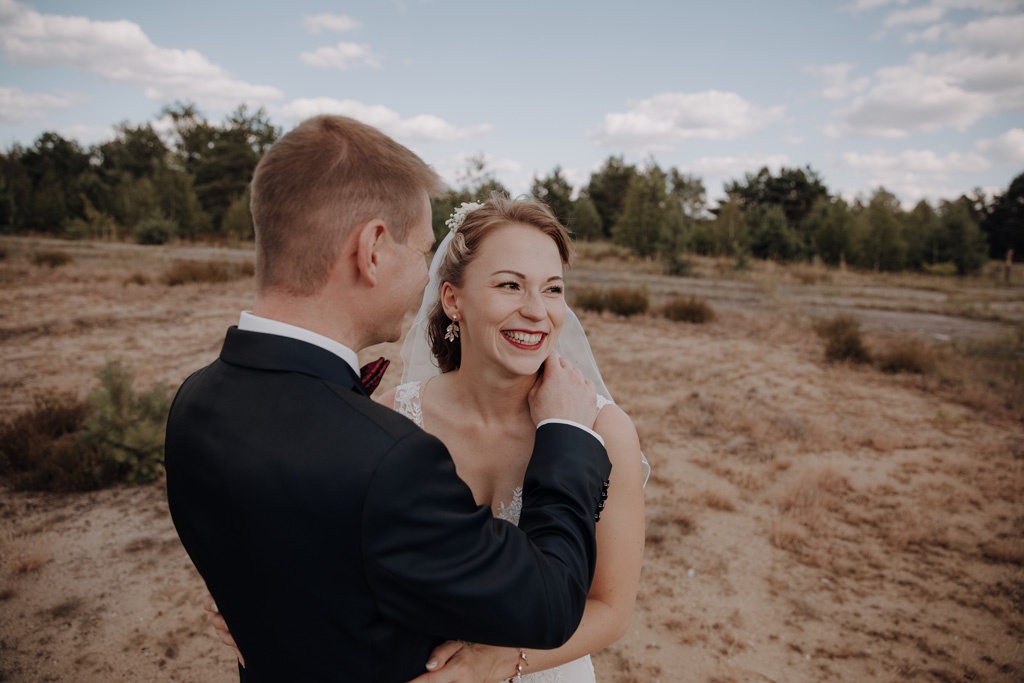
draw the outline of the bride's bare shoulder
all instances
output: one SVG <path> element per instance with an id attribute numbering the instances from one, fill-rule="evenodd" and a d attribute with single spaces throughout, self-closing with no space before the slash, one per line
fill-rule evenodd
<path id="1" fill-rule="evenodd" d="M 373 400 L 389 408 L 394 409 L 395 399 L 397 388 L 393 388 L 378 396 L 374 396 Z"/>

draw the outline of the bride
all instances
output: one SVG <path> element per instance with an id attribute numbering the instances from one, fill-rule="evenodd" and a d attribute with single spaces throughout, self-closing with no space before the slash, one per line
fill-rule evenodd
<path id="1" fill-rule="evenodd" d="M 518 525 L 523 479 L 532 450 L 535 426 L 529 411 L 528 396 L 546 359 L 562 356 L 577 365 L 597 386 L 599 414 L 593 429 L 604 442 L 613 467 L 607 501 L 597 526 L 597 562 L 582 621 L 572 638 L 559 649 L 542 651 L 449 641 L 438 646 L 425 664 L 427 672 L 412 682 L 497 681 L 521 673 L 523 682 L 595 683 L 590 654 L 617 641 L 629 627 L 641 571 L 644 542 L 643 486 L 649 472 L 632 420 L 610 400 L 579 321 L 565 303 L 563 270 L 570 260 L 570 236 L 545 204 L 529 198 L 509 199 L 496 194 L 482 204 L 465 204 L 447 221 L 451 230 L 436 250 L 422 306 L 403 346 L 403 383 L 378 399 L 442 440 L 450 452 L 460 477 L 468 484 L 478 504 L 489 506 L 496 516 Z M 219 614 L 211 619 L 225 643 L 234 645 Z"/>
<path id="2" fill-rule="evenodd" d="M 554 350 L 579 366 L 598 388 L 599 415 L 593 429 L 603 438 L 613 468 L 606 506 L 597 525 L 597 565 L 582 621 L 574 636 L 562 648 L 537 652 L 448 641 L 433 651 L 428 670 L 415 683 L 461 680 L 487 681 L 505 678 L 522 663 L 524 681 L 594 682 L 590 653 L 616 642 L 628 629 L 641 571 L 644 537 L 643 485 L 648 471 L 631 418 L 610 401 L 580 324 L 565 302 L 563 271 L 570 258 L 569 235 L 545 205 L 532 199 L 494 196 L 482 204 L 464 204 L 447 223 L 452 230 L 436 251 L 424 302 L 403 347 L 403 383 L 379 399 L 442 440 L 449 449 L 460 477 L 469 485 L 478 504 L 490 506 L 496 516 L 518 524 L 521 486 L 532 448 L 535 429 L 526 398 L 544 361 Z"/>

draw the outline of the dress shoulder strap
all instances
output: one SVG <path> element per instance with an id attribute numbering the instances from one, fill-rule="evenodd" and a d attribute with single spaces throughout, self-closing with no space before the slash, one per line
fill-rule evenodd
<path id="1" fill-rule="evenodd" d="M 394 404 L 395 411 L 403 415 L 411 420 L 422 429 L 423 425 L 421 398 L 421 390 L 422 384 L 419 382 L 410 382 L 399 385 L 396 389 Z"/>

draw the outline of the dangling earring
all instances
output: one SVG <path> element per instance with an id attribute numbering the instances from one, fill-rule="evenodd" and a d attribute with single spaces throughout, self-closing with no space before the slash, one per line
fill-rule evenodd
<path id="1" fill-rule="evenodd" d="M 452 322 L 446 327 L 445 339 L 449 342 L 453 342 L 459 338 L 459 327 L 457 323 L 458 316 L 457 314 L 452 317 Z"/>

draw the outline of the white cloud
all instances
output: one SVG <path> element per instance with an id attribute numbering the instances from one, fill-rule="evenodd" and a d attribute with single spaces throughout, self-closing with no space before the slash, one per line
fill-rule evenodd
<path id="1" fill-rule="evenodd" d="M 327 13 L 315 15 L 303 15 L 303 25 L 309 33 L 318 34 L 322 31 L 329 31 L 341 33 L 345 33 L 353 31 L 361 26 L 360 22 L 346 15 L 338 15 Z"/>
<path id="2" fill-rule="evenodd" d="M 869 86 L 870 80 L 864 76 L 853 80 L 849 80 L 849 73 L 853 69 L 853 65 L 845 63 L 805 67 L 805 71 L 819 76 L 824 82 L 825 86 L 821 95 L 826 99 L 845 99 L 857 93 L 862 92 Z"/>
<path id="3" fill-rule="evenodd" d="M 394 137 L 409 141 L 440 142 L 450 142 L 479 136 L 492 130 L 488 123 L 466 128 L 460 128 L 436 116 L 424 114 L 403 119 L 397 112 L 382 105 L 369 105 L 350 99 L 341 100 L 323 97 L 324 98 L 303 98 L 294 100 L 284 105 L 273 107 L 273 113 L 294 123 L 318 114 L 337 114 L 351 117 L 378 128 Z"/>
<path id="4" fill-rule="evenodd" d="M 191 100 L 202 106 L 222 111 L 230 109 L 242 102 L 263 103 L 281 99 L 284 95 L 275 87 L 248 83 L 237 79 L 196 51 L 164 48 L 155 45 L 136 23 L 125 21 L 96 21 L 83 17 L 41 14 L 12 0 L 0 0 L 0 47 L 8 59 L 21 65 L 40 68 L 68 66 L 111 82 L 142 87 L 146 97 L 156 101 Z"/>
<path id="5" fill-rule="evenodd" d="M 850 103 L 834 112 L 833 120 L 825 129 L 826 134 L 835 137 L 849 136 L 899 138 L 918 132 L 933 132 L 950 127 L 963 131 L 984 118 L 1004 111 L 1024 108 L 1024 40 L 1024 15 L 1017 11 L 1024 6 L 1024 0 L 933 0 L 913 8 L 893 10 L 883 21 L 887 27 L 936 21 L 952 10 L 972 11 L 981 15 L 965 23 L 944 22 L 905 35 L 907 42 L 930 43 L 932 52 L 913 54 L 905 64 L 877 69 L 862 91 L 850 86 L 840 65 L 810 69 L 825 78 L 824 97 L 834 99 L 853 98 Z M 876 3 L 859 7 L 865 9 L 883 6 Z M 859 78 L 854 84 L 860 88 L 865 82 Z"/>
<path id="6" fill-rule="evenodd" d="M 380 68 L 381 65 L 367 45 L 359 45 L 354 43 L 340 42 L 336 46 L 330 47 L 326 46 L 320 47 L 311 52 L 302 52 L 301 58 L 307 65 L 318 68 L 333 68 L 346 71 L 349 67 L 360 63 L 372 68 Z"/>
<path id="7" fill-rule="evenodd" d="M 945 16 L 947 9 L 937 4 L 930 4 L 891 12 L 885 19 L 883 23 L 885 27 L 890 27 L 908 24 L 924 24 L 938 21 Z"/>
<path id="8" fill-rule="evenodd" d="M 975 144 L 976 149 L 996 162 L 1011 164 L 1024 164 L 1024 129 L 1018 128 L 1013 128 L 997 138 L 978 140 Z"/>
<path id="9" fill-rule="evenodd" d="M 866 154 L 851 152 L 844 153 L 841 158 L 850 168 L 875 174 L 892 173 L 914 173 L 937 174 L 986 171 L 991 164 L 978 154 L 954 152 L 942 156 L 931 150 L 904 150 L 898 153 L 877 152 Z"/>
<path id="10" fill-rule="evenodd" d="M 665 93 L 633 103 L 630 112 L 606 114 L 602 125 L 588 132 L 588 136 L 595 145 L 603 147 L 622 147 L 645 150 L 666 149 L 683 140 L 692 139 L 731 140 L 782 120 L 784 109 L 780 107 L 759 108 L 736 94 L 712 90 L 700 93 Z"/>
<path id="11" fill-rule="evenodd" d="M 25 92 L 18 88 L 0 87 L 0 122 L 9 123 L 19 123 L 32 120 L 40 120 L 44 118 L 46 110 L 65 109 L 74 105 L 76 101 L 74 97 L 53 95 L 42 93 L 31 93 Z"/>
<path id="12" fill-rule="evenodd" d="M 957 174 L 981 172 L 991 167 L 991 163 L 979 154 L 954 152 L 943 155 L 929 150 L 905 150 L 897 153 L 875 152 L 866 154 L 851 152 L 842 154 L 842 162 L 862 179 L 860 185 L 874 188 L 883 187 L 897 195 L 906 203 L 913 204 L 922 199 L 933 202 L 958 196 L 964 192 L 963 182 L 954 178 Z"/>

